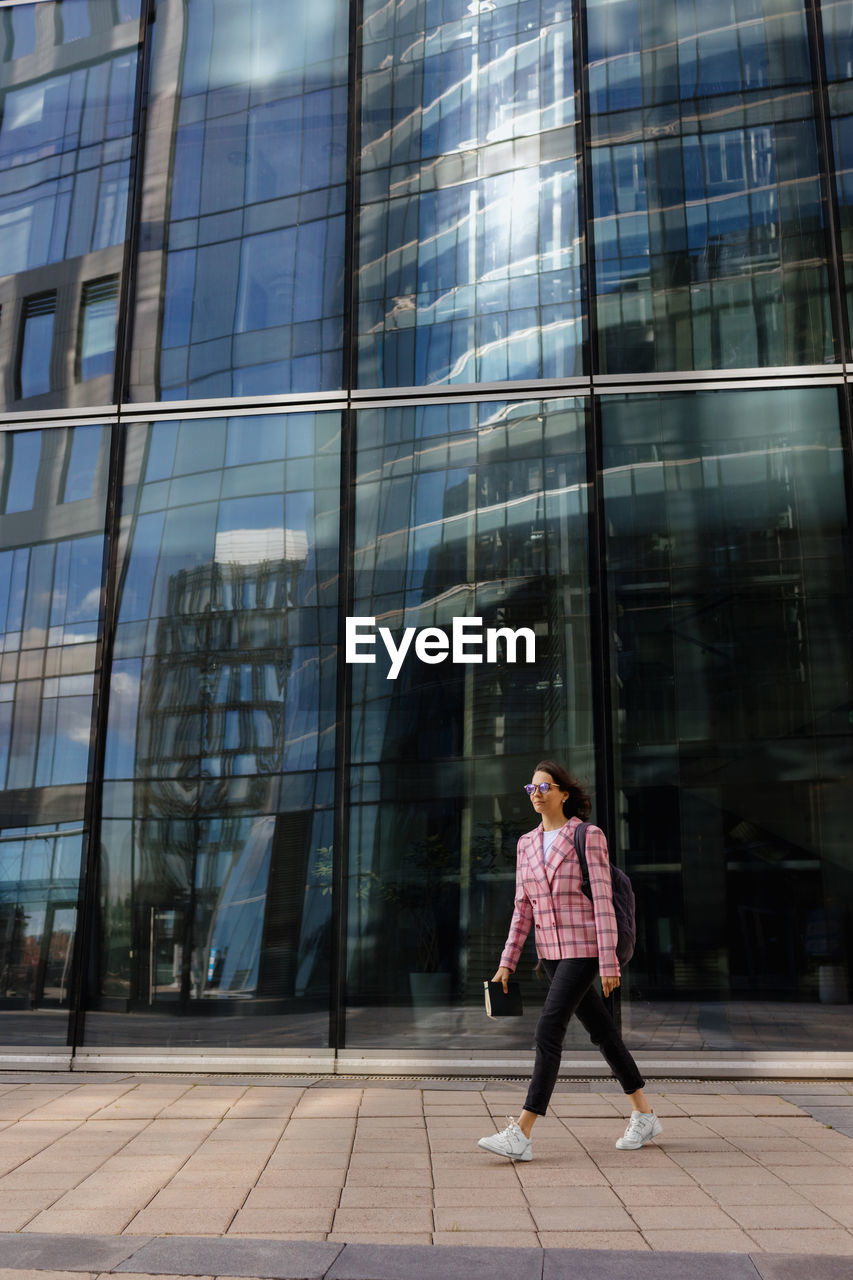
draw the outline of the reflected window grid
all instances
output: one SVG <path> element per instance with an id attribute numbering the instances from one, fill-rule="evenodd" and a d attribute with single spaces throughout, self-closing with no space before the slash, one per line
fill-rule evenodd
<path id="1" fill-rule="evenodd" d="M 84 831 L 79 825 L 67 824 L 3 829 L 0 833 L 0 999 L 5 1010 L 67 1007 L 77 908 L 77 898 Z"/>
<path id="2" fill-rule="evenodd" d="M 0 439 L 0 781 L 6 801 L 6 826 L 0 833 L 0 998 L 8 1020 L 18 1010 L 40 1010 L 44 1041 L 63 1043 L 81 864 L 86 834 L 82 825 L 90 764 L 93 701 L 100 616 L 109 431 L 101 426 L 83 425 L 73 428 L 4 432 Z M 30 1036 L 23 1024 L 14 1024 L 6 1034 Z M 65 820 L 45 825 L 44 815 L 64 815 Z M 46 1010 L 57 1014 L 44 1022 Z"/>
<path id="3" fill-rule="evenodd" d="M 366 387 L 570 376 L 582 372 L 581 237 L 578 225 L 571 25 L 567 5 L 546 2 L 473 9 L 461 18 L 422 28 L 393 7 L 367 4 L 364 12 L 359 297 L 359 385 Z"/>
<path id="4" fill-rule="evenodd" d="M 134 425 L 128 429 L 122 535 L 123 566 L 105 772 L 125 798 L 113 804 L 103 857 L 106 878 L 130 885 L 128 897 L 103 899 L 114 929 L 105 947 L 95 1004 L 106 1016 L 115 998 L 152 1013 L 176 1005 L 190 1018 L 186 1034 L 197 1043 L 224 1033 L 192 1018 L 202 1002 L 228 1016 L 240 1000 L 256 1000 L 259 1016 L 288 1009 L 299 1016 L 299 1035 L 325 1042 L 326 1031 L 305 1023 L 318 992 L 327 991 L 331 810 L 320 783 L 334 760 L 334 649 L 336 617 L 324 598 L 337 573 L 340 414 L 294 414 Z"/>
<path id="5" fill-rule="evenodd" d="M 166 220 L 165 277 L 157 336 L 147 330 L 151 299 L 142 291 L 138 303 L 137 348 L 147 360 L 149 348 L 156 352 L 156 365 L 139 374 L 145 384 L 130 388 L 136 399 L 266 394 L 340 388 L 342 377 L 347 86 L 346 15 L 342 0 L 288 9 L 289 40 L 280 40 L 281 7 L 270 0 L 193 0 L 188 4 L 160 0 L 157 24 L 163 36 L 155 44 L 154 77 L 175 105 L 170 128 L 155 127 L 145 149 L 149 171 L 168 170 L 171 178 L 168 207 L 153 207 L 160 191 L 152 186 L 142 217 Z M 174 97 L 175 51 L 183 48 L 179 96 Z"/>
<path id="6" fill-rule="evenodd" d="M 361 411 L 358 422 L 354 612 L 388 628 L 397 644 L 405 626 L 451 631 L 454 616 L 480 617 L 487 628 L 532 631 L 538 648 L 532 664 L 521 641 L 512 663 L 505 637 L 497 641 L 497 662 L 482 665 L 426 664 L 411 651 L 396 680 L 388 679 L 389 659 L 377 637 L 374 664 L 352 666 L 350 879 L 347 1043 L 368 1046 L 387 1038 L 389 1016 L 402 1034 L 424 987 L 432 988 L 432 1003 L 467 1005 L 482 979 L 469 957 L 499 946 L 501 892 L 511 901 L 513 835 L 526 829 L 517 781 L 525 751 L 541 755 L 549 743 L 568 739 L 578 744 L 578 759 L 591 737 L 588 665 L 587 573 L 584 410 L 582 402 L 570 400 L 536 403 L 463 405 Z M 496 795 L 474 785 L 469 771 L 490 770 Z M 400 958 L 389 968 L 387 954 Z"/>
<path id="7" fill-rule="evenodd" d="M 94 6 L 79 0 L 48 1 L 42 4 L 17 6 L 0 12 L 0 301 L 5 315 L 15 313 L 17 300 L 54 295 L 58 351 L 50 361 L 46 318 L 28 318 L 24 357 L 8 328 L 0 328 L 0 371 L 6 403 L 47 395 L 51 405 L 103 404 L 112 398 L 112 388 L 83 385 L 98 377 L 111 378 L 113 340 L 98 338 L 99 357 L 81 377 L 79 352 L 92 343 L 92 324 L 80 302 L 82 281 L 94 282 L 121 271 L 126 236 L 131 156 L 133 150 L 139 2 L 132 0 Z"/>
<path id="8" fill-rule="evenodd" d="M 733 22 L 719 25 L 712 10 L 686 5 L 677 9 L 674 32 L 647 0 L 626 0 L 618 5 L 589 4 L 596 291 L 598 298 L 598 356 L 603 373 L 824 363 L 836 359 L 829 308 L 824 229 L 804 13 L 786 0 L 765 4 L 758 22 L 751 3 L 735 6 Z"/>

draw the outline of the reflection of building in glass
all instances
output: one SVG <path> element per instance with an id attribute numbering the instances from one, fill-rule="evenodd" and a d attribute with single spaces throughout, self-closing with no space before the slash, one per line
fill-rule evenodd
<path id="1" fill-rule="evenodd" d="M 736 0 L 726 18 L 711 6 L 684 6 L 675 11 L 641 0 L 593 1 L 587 5 L 590 44 L 591 172 L 594 208 L 595 269 L 601 369 L 609 373 L 663 369 L 718 369 L 832 363 L 835 353 L 826 288 L 824 210 L 805 8 L 773 0 L 762 6 L 763 20 L 753 22 L 754 6 Z"/>
<path id="2" fill-rule="evenodd" d="M 395 529 L 391 523 L 358 547 L 357 614 L 379 616 L 398 635 L 404 626 L 451 628 L 454 616 L 478 617 L 485 628 L 530 628 L 537 637 L 537 661 L 528 665 L 522 645 L 511 664 L 505 641 L 500 641 L 498 664 L 434 665 L 408 660 L 395 682 L 388 682 L 380 664 L 354 677 L 353 696 L 364 731 L 353 745 L 353 758 L 375 768 L 390 790 L 401 761 L 419 794 L 443 796 L 443 803 L 363 805 L 353 852 L 359 869 L 353 910 L 363 914 L 365 898 L 373 910 L 348 976 L 353 999 L 401 999 L 409 970 L 436 969 L 448 979 L 446 991 L 473 1001 L 481 989 L 480 964 L 487 964 L 482 913 L 490 914 L 480 875 L 494 864 L 495 842 L 514 828 L 516 806 L 509 795 L 486 796 L 486 784 L 470 786 L 467 769 L 486 772 L 494 760 L 532 752 L 537 758 L 570 734 L 581 742 L 590 739 L 586 670 L 569 659 L 585 643 L 587 582 L 586 513 L 581 473 L 584 417 L 582 401 L 554 401 L 546 406 L 487 404 L 389 411 L 386 429 L 395 442 L 371 460 L 380 483 L 379 511 L 403 510 L 402 492 L 416 518 Z M 400 956 L 400 965 L 391 972 L 383 960 L 389 950 Z M 448 470 L 447 453 L 459 460 Z"/>
<path id="3" fill-rule="evenodd" d="M 78 886 L 83 830 L 66 823 L 63 828 L 5 829 L 0 836 L 0 1009 L 29 1009 L 67 1006 L 71 976 L 72 949 L 76 924 Z"/>
<path id="4" fill-rule="evenodd" d="M 284 876 L 296 891 L 305 879 L 307 846 L 284 845 L 275 815 L 246 817 L 271 805 L 270 780 L 279 770 L 284 748 L 287 687 L 294 656 L 293 624 L 308 553 L 307 537 L 301 530 L 238 529 L 217 534 L 213 562 L 174 574 L 169 580 L 165 615 L 157 622 L 156 659 L 142 688 L 137 753 L 141 777 L 138 806 L 140 837 L 136 871 L 137 991 L 142 1001 L 293 994 L 301 912 L 282 922 L 270 865 L 273 849 L 287 858 L 287 866 L 277 868 L 280 893 Z M 207 779 L 244 779 L 238 790 L 217 791 L 216 784 L 201 785 Z M 271 951 L 279 953 L 277 982 L 271 978 Z"/>
<path id="5" fill-rule="evenodd" d="M 96 5 L 22 4 L 2 13 L 6 45 L 0 61 L 0 368 L 6 404 L 24 401 L 26 408 L 111 403 L 119 279 L 123 269 L 133 146 L 139 12 L 139 0 Z"/>
<path id="6" fill-rule="evenodd" d="M 581 257 L 578 253 L 578 169 L 571 5 L 549 2 L 538 5 L 534 21 L 524 5 L 474 6 L 427 20 L 427 30 L 416 35 L 407 7 L 370 0 L 364 6 L 361 166 L 362 198 L 359 225 L 359 369 L 362 385 L 403 386 L 412 383 L 498 381 L 517 378 L 569 377 L 582 371 Z"/>
<path id="7" fill-rule="evenodd" d="M 147 162 L 141 214 L 146 230 L 140 246 L 131 394 L 137 400 L 304 392 L 341 386 L 345 212 L 348 6 L 341 0 L 288 4 L 284 39 L 281 0 L 160 0 L 156 7 L 158 40 L 150 87 L 152 102 L 145 142 Z"/>
<path id="8" fill-rule="evenodd" d="M 99 613 L 104 550 L 103 537 L 108 444 L 106 428 L 91 425 L 70 429 L 8 431 L 0 435 L 0 1009 L 69 1007 L 71 945 L 75 934 L 81 861 L 85 847 L 86 786 L 90 767 L 92 709 L 98 665 Z M 50 1038 L 63 1039 L 62 1024 L 51 1027 Z"/>
<path id="9" fill-rule="evenodd" d="M 198 568 L 178 571 L 169 581 L 165 613 L 157 623 L 156 658 L 143 693 L 143 736 L 138 745 L 138 757 L 144 777 L 156 771 L 164 778 L 245 776 L 259 782 L 279 764 L 283 746 L 285 689 L 292 662 L 293 638 L 287 634 L 308 552 L 306 535 L 298 530 L 264 529 L 217 533 L 214 562 Z M 164 812 L 177 816 L 183 812 L 179 789 L 164 796 Z"/>

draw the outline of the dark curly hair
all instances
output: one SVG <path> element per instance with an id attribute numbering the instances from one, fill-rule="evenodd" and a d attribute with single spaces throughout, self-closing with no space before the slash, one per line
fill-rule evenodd
<path id="1" fill-rule="evenodd" d="M 544 772 L 549 774 L 560 790 L 564 790 L 569 793 L 563 804 L 563 814 L 568 819 L 577 815 L 583 822 L 589 817 L 591 810 L 591 798 L 581 783 L 571 775 L 564 766 L 554 760 L 543 760 L 537 764 L 534 772 Z"/>

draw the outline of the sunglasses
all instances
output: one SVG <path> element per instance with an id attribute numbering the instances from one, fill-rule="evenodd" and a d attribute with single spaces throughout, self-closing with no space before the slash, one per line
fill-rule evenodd
<path id="1" fill-rule="evenodd" d="M 541 794 L 546 794 L 551 788 L 553 784 L 547 782 L 543 782 L 537 785 L 530 783 L 524 785 L 524 789 L 528 796 L 532 796 L 534 792 L 538 789 Z"/>

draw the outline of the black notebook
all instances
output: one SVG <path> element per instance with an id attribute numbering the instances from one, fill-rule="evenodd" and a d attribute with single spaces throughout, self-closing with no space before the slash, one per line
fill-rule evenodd
<path id="1" fill-rule="evenodd" d="M 522 998 L 520 984 L 516 981 L 509 980 L 508 985 L 508 990 L 505 994 L 501 982 L 494 982 L 484 981 L 485 1009 L 488 1017 L 493 1018 L 508 1016 L 520 1016 L 523 1012 Z"/>

